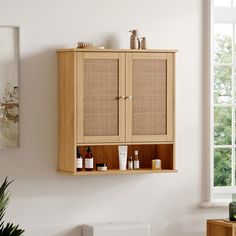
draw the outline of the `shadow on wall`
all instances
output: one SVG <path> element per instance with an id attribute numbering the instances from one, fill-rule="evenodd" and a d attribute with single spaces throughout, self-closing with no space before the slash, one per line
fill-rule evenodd
<path id="1" fill-rule="evenodd" d="M 109 36 L 108 34 L 104 40 L 104 44 L 105 48 L 110 49 L 119 49 L 119 38 L 114 34 L 109 34 Z"/>
<path id="2" fill-rule="evenodd" d="M 20 179 L 24 178 L 35 177 L 38 175 L 45 175 L 45 171 L 52 169 L 52 164 L 56 166 L 56 158 L 57 152 L 56 148 L 57 138 L 57 59 L 56 50 L 53 48 L 47 48 L 42 51 L 25 57 L 22 54 L 20 61 L 21 73 L 19 84 L 19 96 L 20 110 L 19 108 L 20 117 L 19 126 L 20 130 L 19 132 L 20 144 L 19 148 L 11 148 L 0 150 L 0 174 L 0 178 L 4 179 L 6 175 L 11 179 Z M 13 162 L 17 165 L 12 165 Z"/>
<path id="3" fill-rule="evenodd" d="M 23 51 L 20 60 L 21 74 L 19 84 L 20 107 L 19 111 L 20 115 L 19 128 L 19 137 L 20 147 L 15 149 L 10 149 L 0 150 L 0 166 L 4 166 L 4 168 L 0 168 L 0 178 L 4 179 L 6 175 L 11 179 L 24 179 L 28 180 L 35 176 L 35 180 L 48 180 L 48 177 L 55 177 L 57 166 L 57 146 L 58 128 L 57 124 L 58 116 L 58 80 L 57 75 L 58 71 L 56 50 L 60 48 L 65 48 L 69 46 L 58 45 L 36 50 L 30 54 L 24 55 Z M 106 48 L 119 48 L 119 35 L 115 33 L 111 33 L 100 39 Z M 13 167 L 12 163 L 17 163 Z"/>
<path id="4" fill-rule="evenodd" d="M 58 128 L 57 123 L 58 111 L 57 107 L 58 103 L 58 84 L 57 71 L 58 71 L 56 50 L 64 46 L 56 46 L 37 51 L 35 53 L 21 58 L 20 100 L 20 148 L 1 150 L 0 155 L 0 180 L 5 178 L 5 176 L 15 180 L 14 187 L 14 197 L 26 197 L 57 196 L 83 197 L 88 195 L 92 196 L 94 192 L 99 193 L 106 192 L 107 189 L 115 191 L 124 185 L 134 186 L 147 179 L 140 176 L 131 176 L 128 178 L 125 176 L 114 176 L 110 179 L 103 176 L 95 177 L 88 177 L 76 178 L 72 176 L 63 175 L 56 172 L 57 168 L 57 146 Z M 103 40 L 106 47 L 119 47 L 118 38 L 117 34 L 111 34 L 106 36 Z M 92 180 L 95 184 L 92 189 L 88 186 Z M 98 184 L 103 180 L 103 188 Z M 78 185 L 83 187 L 77 188 L 73 187 Z"/>
<path id="5" fill-rule="evenodd" d="M 209 78 L 210 74 L 209 56 L 210 57 L 209 50 L 210 52 L 209 38 L 210 36 L 208 32 L 210 32 L 209 28 L 210 26 L 209 10 L 210 6 L 209 7 L 208 1 L 202 0 L 202 10 L 203 14 L 202 25 L 202 32 L 207 32 L 202 34 L 202 40 L 203 44 L 202 49 L 202 99 L 201 103 L 202 107 L 202 149 L 201 170 L 200 174 L 201 178 L 201 194 L 202 192 L 201 201 L 209 201 L 210 197 L 210 167 L 211 163 L 210 162 L 210 128 L 209 124 L 210 116 L 210 102 L 209 98 L 210 84 Z"/>

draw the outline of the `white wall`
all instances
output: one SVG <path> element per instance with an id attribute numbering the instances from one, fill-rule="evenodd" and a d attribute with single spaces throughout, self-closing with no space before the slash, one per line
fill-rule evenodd
<path id="1" fill-rule="evenodd" d="M 205 219 L 227 217 L 227 209 L 200 209 L 199 204 L 203 198 L 204 181 L 203 177 L 204 157 L 202 153 L 203 102 L 202 53 L 202 34 L 203 24 L 202 20 L 205 1 L 197 0 L 151 0 L 147 1 L 135 0 L 86 0 L 40 0 L 0 0 L 0 25 L 21 25 L 21 35 L 22 77 L 20 82 L 21 90 L 21 121 L 20 148 L 4 150 L 0 150 L 0 181 L 6 176 L 16 181 L 10 186 L 11 200 L 7 213 L 7 219 L 20 224 L 26 231 L 26 236 L 74 236 L 79 235 L 78 225 L 83 223 L 132 220 L 141 220 L 151 223 L 151 236 L 185 236 L 189 235 L 198 236 L 205 234 Z M 129 48 L 129 36 L 128 29 L 138 28 L 147 38 L 149 48 L 171 48 L 178 49 L 177 60 L 177 81 L 176 85 L 177 99 L 177 174 L 160 174 L 124 176 L 78 177 L 60 175 L 56 173 L 57 157 L 57 58 L 55 50 L 58 48 L 75 47 L 77 41 L 90 41 L 115 47 Z"/>

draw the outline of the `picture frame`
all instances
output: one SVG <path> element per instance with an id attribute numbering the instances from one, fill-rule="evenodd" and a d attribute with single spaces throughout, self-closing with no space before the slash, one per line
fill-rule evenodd
<path id="1" fill-rule="evenodd" d="M 4 148 L 15 147 L 19 147 L 19 90 L 20 68 L 20 27 L 18 26 L 0 26 L 0 149 Z"/>

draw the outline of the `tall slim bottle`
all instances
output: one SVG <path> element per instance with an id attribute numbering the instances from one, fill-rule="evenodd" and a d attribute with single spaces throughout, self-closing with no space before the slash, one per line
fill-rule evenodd
<path id="1" fill-rule="evenodd" d="M 90 146 L 88 146 L 87 151 L 85 158 L 85 170 L 88 171 L 92 171 L 94 167 L 93 166 L 93 154 L 92 154 Z"/>
<path id="2" fill-rule="evenodd" d="M 76 167 L 77 171 L 82 171 L 83 167 L 83 158 L 81 154 L 80 153 L 79 148 L 77 145 L 76 155 L 77 159 L 76 160 Z"/>
<path id="3" fill-rule="evenodd" d="M 139 159 L 138 154 L 138 150 L 135 150 L 134 153 L 134 169 L 137 170 L 140 168 Z"/>

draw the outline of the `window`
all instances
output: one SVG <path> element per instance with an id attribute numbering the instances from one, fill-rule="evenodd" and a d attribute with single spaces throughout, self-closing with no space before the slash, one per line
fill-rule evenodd
<path id="1" fill-rule="evenodd" d="M 214 5 L 216 7 L 230 7 L 231 5 L 231 0 L 215 0 Z"/>
<path id="2" fill-rule="evenodd" d="M 231 7 L 236 5 L 236 0 L 214 0 L 214 7 Z"/>
<path id="3" fill-rule="evenodd" d="M 236 0 L 214 0 L 212 30 L 212 51 L 211 55 L 212 67 L 212 107 L 211 111 L 212 123 L 212 147 L 211 147 L 213 171 L 212 176 L 212 188 L 211 198 L 214 200 L 230 200 L 232 192 L 236 193 L 236 7 Z"/>

